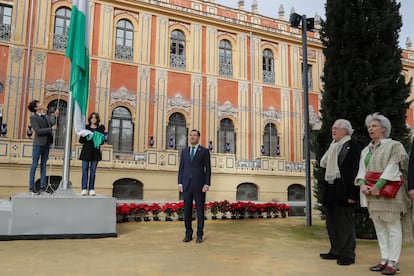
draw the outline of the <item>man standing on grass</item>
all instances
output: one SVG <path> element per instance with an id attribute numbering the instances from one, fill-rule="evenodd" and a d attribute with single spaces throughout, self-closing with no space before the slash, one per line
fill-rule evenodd
<path id="1" fill-rule="evenodd" d="M 200 132 L 197 130 L 192 130 L 189 137 L 191 146 L 182 149 L 178 175 L 178 190 L 183 193 L 184 205 L 184 218 L 186 231 L 183 242 L 188 242 L 192 240 L 193 231 L 192 226 L 192 214 L 193 200 L 195 201 L 197 214 L 197 243 L 203 243 L 204 213 L 204 208 L 206 193 L 209 189 L 210 185 L 211 171 L 209 150 L 199 144 L 200 136 Z"/>

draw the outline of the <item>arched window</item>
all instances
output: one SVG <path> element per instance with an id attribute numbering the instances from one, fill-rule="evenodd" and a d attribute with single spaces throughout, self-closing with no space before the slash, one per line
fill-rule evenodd
<path id="1" fill-rule="evenodd" d="M 257 201 L 258 199 L 258 190 L 256 185 L 252 183 L 243 183 L 237 186 L 236 199 L 238 201 Z"/>
<path id="2" fill-rule="evenodd" d="M 128 199 L 139 200 L 143 200 L 143 183 L 135 179 L 125 178 L 124 179 L 120 179 L 114 182 L 112 196 L 118 199 L 118 200 L 123 199 L 123 200 Z"/>
<path id="3" fill-rule="evenodd" d="M 220 128 L 218 132 L 219 141 L 217 149 L 218 154 L 219 153 L 231 153 L 235 154 L 236 152 L 236 135 L 234 131 L 234 127 L 233 123 L 230 119 L 226 118 L 225 118 L 220 121 Z"/>
<path id="4" fill-rule="evenodd" d="M 179 30 L 173 30 L 171 34 L 170 45 L 170 65 L 172 68 L 181 69 L 185 69 L 186 67 L 185 45 L 186 41 L 185 40 L 185 36 L 183 32 Z"/>
<path id="5" fill-rule="evenodd" d="M 10 40 L 11 25 L 12 17 L 12 7 L 4 5 L 5 4 L 0 4 L 0 40 L 6 40 L 6 41 Z"/>
<path id="6" fill-rule="evenodd" d="M 288 201 L 305 201 L 305 188 L 303 185 L 299 184 L 293 184 L 288 187 Z"/>
<path id="7" fill-rule="evenodd" d="M 65 51 L 66 49 L 68 35 L 71 15 L 71 10 L 68 8 L 65 7 L 57 9 L 55 17 L 54 35 L 53 42 L 53 49 L 56 50 L 61 51 Z"/>
<path id="8" fill-rule="evenodd" d="M 274 63 L 274 59 L 272 51 L 269 49 L 265 49 L 263 52 L 263 82 L 265 83 L 274 84 L 275 82 Z"/>
<path id="9" fill-rule="evenodd" d="M 171 115 L 167 126 L 166 137 L 166 147 L 172 149 L 176 149 L 180 153 L 183 148 L 187 147 L 188 143 L 188 130 L 186 126 L 186 121 L 184 116 L 180 113 L 176 112 Z"/>
<path id="10" fill-rule="evenodd" d="M 279 150 L 278 145 L 279 145 L 277 129 L 275 125 L 272 123 L 268 123 L 265 127 L 263 137 L 264 152 L 263 155 L 268 156 L 277 156 L 279 152 L 277 151 Z"/>
<path id="11" fill-rule="evenodd" d="M 57 100 L 51 101 L 48 105 L 47 110 L 47 114 L 52 117 L 57 109 L 59 109 L 59 116 L 57 120 L 58 127 L 55 133 L 54 146 L 57 148 L 64 148 L 65 142 L 66 125 L 67 115 L 67 102 L 63 100 L 59 99 L 61 100 Z"/>
<path id="12" fill-rule="evenodd" d="M 112 145 L 115 152 L 124 152 L 129 153 L 133 151 L 133 147 L 134 127 L 132 121 L 132 117 L 130 112 L 127 108 L 123 107 L 116 107 L 112 113 L 112 117 L 110 121 L 108 143 Z"/>
<path id="13" fill-rule="evenodd" d="M 225 39 L 224 39 L 220 41 L 219 46 L 219 74 L 222 76 L 232 77 L 233 76 L 232 55 L 232 47 L 229 41 Z"/>
<path id="14" fill-rule="evenodd" d="M 134 34 L 134 30 L 133 26 L 131 22 L 125 19 L 122 19 L 118 21 L 116 28 L 116 36 L 115 57 L 116 59 L 127 60 L 133 60 L 133 50 Z"/>
<path id="15" fill-rule="evenodd" d="M 293 184 L 288 187 L 288 199 L 290 208 L 289 212 L 289 216 L 305 216 L 305 208 L 306 204 L 305 193 L 305 188 L 303 185 L 299 184 Z"/>

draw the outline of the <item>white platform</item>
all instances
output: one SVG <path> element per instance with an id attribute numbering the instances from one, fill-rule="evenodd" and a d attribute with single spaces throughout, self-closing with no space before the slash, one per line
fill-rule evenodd
<path id="1" fill-rule="evenodd" d="M 0 200 L 0 240 L 25 239 L 71 238 L 85 238 L 116 237 L 116 198 L 101 195 L 91 196 L 82 196 L 74 194 L 70 189 L 65 191 L 58 191 L 51 195 L 47 194 L 38 195 L 34 195 L 27 193 L 18 194 L 12 197 L 10 201 Z"/>

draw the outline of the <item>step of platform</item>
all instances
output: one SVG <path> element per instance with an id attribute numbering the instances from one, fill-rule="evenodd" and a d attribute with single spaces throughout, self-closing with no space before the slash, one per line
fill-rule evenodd
<path id="1" fill-rule="evenodd" d="M 9 200 L 0 200 L 0 235 L 4 235 L 8 234 L 9 228 L 10 219 L 11 215 L 11 201 Z"/>

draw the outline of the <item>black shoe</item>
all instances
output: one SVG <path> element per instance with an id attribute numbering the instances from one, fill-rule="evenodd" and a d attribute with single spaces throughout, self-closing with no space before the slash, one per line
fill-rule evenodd
<path id="1" fill-rule="evenodd" d="M 340 265 L 350 265 L 355 263 L 355 260 L 351 258 L 343 257 L 344 258 L 340 258 L 337 260 L 337 264 Z"/>
<path id="2" fill-rule="evenodd" d="M 203 238 L 201 237 L 197 237 L 196 242 L 197 243 L 202 243 L 203 242 Z"/>
<path id="3" fill-rule="evenodd" d="M 323 259 L 332 260 L 336 260 L 340 259 L 340 256 L 330 253 L 321 253 L 320 256 Z"/>
<path id="4" fill-rule="evenodd" d="M 33 188 L 29 190 L 31 191 L 30 192 L 35 195 L 39 195 L 40 193 L 37 189 Z"/>
<path id="5" fill-rule="evenodd" d="M 186 236 L 183 240 L 183 242 L 190 242 L 192 239 L 192 237 L 190 237 Z"/>

